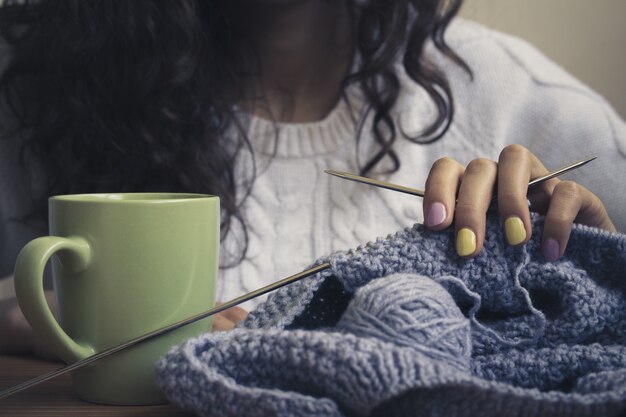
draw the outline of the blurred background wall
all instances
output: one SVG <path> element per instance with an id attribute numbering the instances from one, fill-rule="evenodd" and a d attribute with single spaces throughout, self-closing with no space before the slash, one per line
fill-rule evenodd
<path id="1" fill-rule="evenodd" d="M 606 98 L 624 119 L 626 119 L 626 0 L 466 0 L 460 12 L 463 17 L 480 22 L 494 29 L 521 37 L 533 44 L 545 54 L 572 74 Z"/>

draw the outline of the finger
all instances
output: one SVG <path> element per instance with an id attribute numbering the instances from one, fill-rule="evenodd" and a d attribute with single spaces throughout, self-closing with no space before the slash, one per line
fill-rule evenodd
<path id="1" fill-rule="evenodd" d="M 427 179 L 423 205 L 425 225 L 434 230 L 442 230 L 448 227 L 452 223 L 455 206 L 455 200 L 458 188 L 464 171 L 464 167 L 454 159 L 445 157 L 438 160 L 432 166 Z"/>
<path id="2" fill-rule="evenodd" d="M 498 175 L 497 184 L 498 206 L 501 219 L 504 224 L 505 234 L 508 243 L 513 246 L 525 244 L 530 239 L 532 231 L 530 224 L 530 216 L 527 201 L 528 184 L 532 176 L 539 168 L 532 158 L 531 152 L 521 145 L 509 145 L 501 151 L 498 162 Z"/>
<path id="3" fill-rule="evenodd" d="M 599 197 L 598 197 L 582 185 L 578 185 L 582 193 L 581 204 L 580 210 L 575 220 L 575 222 L 602 229 L 612 232 L 617 232 L 616 228 L 610 219 L 605 207 Z"/>
<path id="4" fill-rule="evenodd" d="M 561 181 L 554 189 L 549 207 L 545 217 L 542 241 L 542 251 L 546 260 L 550 261 L 554 261 L 562 255 L 569 239 L 572 225 L 581 207 L 580 187 L 575 182 L 569 181 Z"/>
<path id="5" fill-rule="evenodd" d="M 616 230 L 599 198 L 584 187 L 572 181 L 561 181 L 555 187 L 552 196 L 551 202 L 545 217 L 542 239 L 542 250 L 545 260 L 554 261 L 563 255 L 566 248 L 574 221 L 611 231 Z"/>
<path id="6" fill-rule="evenodd" d="M 235 323 L 236 324 L 243 320 L 247 317 L 247 312 L 243 309 L 239 307 L 235 306 L 235 307 L 230 308 L 221 312 L 222 315 L 229 320 Z"/>
<path id="7" fill-rule="evenodd" d="M 531 204 L 532 211 L 543 214 L 547 213 L 554 189 L 561 180 L 557 178 L 552 178 L 535 185 L 531 188 L 528 188 L 527 197 Z M 549 171 L 543 164 L 534 154 L 530 153 L 532 164 L 531 176 L 530 180 L 534 179 L 547 174 Z"/>
<path id="8" fill-rule="evenodd" d="M 470 162 L 465 170 L 460 187 L 454 216 L 455 220 L 456 248 L 459 256 L 472 257 L 479 253 L 483 245 L 487 211 L 492 198 L 493 190 L 497 175 L 497 162 L 482 158 L 478 158 Z"/>
<path id="9" fill-rule="evenodd" d="M 220 314 L 216 314 L 213 318 L 212 325 L 212 330 L 215 331 L 225 331 L 234 329 L 235 323 Z"/>
<path id="10" fill-rule="evenodd" d="M 236 323 L 246 318 L 248 313 L 244 309 L 237 306 L 235 306 L 220 312 L 219 314 Z M 215 301 L 215 308 L 225 303 L 220 301 Z"/>
<path id="11" fill-rule="evenodd" d="M 529 189 L 528 192 L 527 197 L 530 202 L 530 210 L 537 213 L 543 214 L 547 213 L 555 186 L 561 181 L 557 178 L 553 178 L 542 182 Z M 532 179 L 539 177 L 540 175 L 535 175 Z"/>

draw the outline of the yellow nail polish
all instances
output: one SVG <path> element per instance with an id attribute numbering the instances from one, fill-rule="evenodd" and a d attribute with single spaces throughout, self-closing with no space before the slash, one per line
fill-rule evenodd
<path id="1" fill-rule="evenodd" d="M 519 217 L 511 217 L 506 219 L 504 224 L 505 228 L 505 234 L 509 244 L 512 245 L 516 245 L 522 242 L 526 239 L 526 231 L 524 225 L 522 221 Z"/>
<path id="2" fill-rule="evenodd" d="M 476 237 L 473 231 L 468 228 L 463 228 L 458 232 L 456 240 L 456 246 L 457 252 L 459 256 L 467 256 L 471 254 L 475 251 L 476 247 Z"/>

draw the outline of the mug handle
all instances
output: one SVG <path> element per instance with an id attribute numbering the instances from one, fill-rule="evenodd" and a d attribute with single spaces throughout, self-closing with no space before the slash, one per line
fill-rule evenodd
<path id="1" fill-rule="evenodd" d="M 46 301 L 43 286 L 43 275 L 45 266 L 51 256 L 58 252 L 61 263 L 64 268 L 73 273 L 80 273 L 88 267 L 91 259 L 91 248 L 85 239 L 78 237 L 66 237 L 49 236 L 37 238 L 30 242 L 22 249 L 17 258 L 14 277 L 15 281 L 15 290 L 18 303 L 25 317 L 35 332 L 46 344 L 49 349 L 67 363 L 72 363 L 90 356 L 96 353 L 92 347 L 78 344 L 64 331 L 54 317 Z"/>

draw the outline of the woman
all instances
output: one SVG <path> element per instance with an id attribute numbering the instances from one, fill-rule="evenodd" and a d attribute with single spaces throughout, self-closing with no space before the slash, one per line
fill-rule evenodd
<path id="1" fill-rule="evenodd" d="M 497 187 L 499 213 L 510 245 L 524 245 L 531 237 L 527 191 L 528 181 L 556 167 L 595 154 L 602 161 L 573 175 L 586 185 L 552 178 L 528 195 L 532 210 L 547 214 L 542 239 L 545 258 L 551 262 L 564 253 L 573 221 L 615 232 L 626 228 L 624 184 L 612 173 L 626 170 L 626 127 L 605 102 L 524 43 L 465 21 L 451 23 L 462 1 L 415 0 L 375 1 L 320 1 L 314 0 L 130 2 L 114 1 L 45 1 L 2 9 L 0 24 L 6 42 L 6 67 L 0 86 L 5 102 L 2 153 L 2 217 L 21 218 L 24 222 L 4 222 L 1 275 L 10 274 L 15 255 L 28 239 L 44 233 L 45 202 L 48 195 L 81 192 L 154 190 L 203 192 L 220 195 L 223 207 L 220 299 L 228 299 L 299 270 L 323 254 L 357 245 L 421 220 L 436 231 L 455 225 L 458 256 L 470 258 L 479 255 L 484 241 L 485 215 L 493 191 Z M 323 169 L 353 171 L 427 189 L 421 210 L 419 200 L 330 178 Z M 226 328 L 242 317 L 240 310 L 223 323 Z M 12 350 L 32 348 L 26 343 Z"/>

